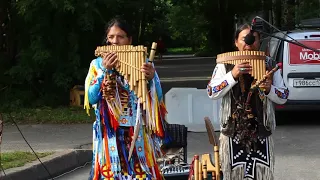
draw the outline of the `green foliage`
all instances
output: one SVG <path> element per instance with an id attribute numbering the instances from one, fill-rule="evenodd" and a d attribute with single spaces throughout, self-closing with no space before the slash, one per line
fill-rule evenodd
<path id="1" fill-rule="evenodd" d="M 298 12 L 298 18 L 299 20 L 320 17 L 320 1 L 318 0 L 309 0 L 307 1 L 301 1 L 299 5 Z"/>
<path id="2" fill-rule="evenodd" d="M 138 1 L 121 0 L 117 1 L 104 1 L 100 0 L 86 1 L 44 0 L 20 0 L 13 4 L 16 10 L 16 21 L 21 24 L 14 24 L 19 31 L 18 35 L 19 43 L 15 45 L 19 47 L 19 57 L 18 62 L 10 67 L 6 73 L 13 80 L 9 85 L 11 89 L 5 92 L 11 97 L 20 99 L 15 103 L 7 96 L 2 99 L 9 101 L 12 105 L 23 104 L 30 105 L 30 102 L 35 102 L 34 98 L 40 98 L 42 102 L 34 103 L 34 105 L 42 104 L 53 105 L 65 104 L 68 103 L 68 92 L 70 88 L 77 84 L 83 84 L 88 68 L 90 61 L 94 58 L 93 53 L 95 48 L 102 40 L 104 33 L 104 27 L 106 22 L 115 15 L 123 15 L 118 13 L 125 7 L 124 12 L 133 12 L 135 16 L 130 15 L 126 13 L 125 18 L 134 25 L 141 22 L 141 18 L 142 13 L 148 13 L 152 13 L 154 3 L 142 0 Z M 154 20 L 150 14 L 148 22 Z M 20 96 L 27 94 L 26 99 Z M 142 23 L 147 24 L 147 20 Z M 141 8 L 145 9 L 143 12 Z"/>
<path id="3" fill-rule="evenodd" d="M 171 37 L 178 40 L 182 41 L 186 46 L 190 45 L 191 46 L 193 51 L 197 49 L 203 48 L 203 46 L 207 40 L 207 32 L 205 28 L 208 23 L 203 14 L 199 13 L 193 6 L 194 5 L 185 4 L 181 4 L 183 5 L 173 5 L 169 14 L 168 13 L 169 25 L 170 23 L 169 29 L 171 33 Z"/>
<path id="4" fill-rule="evenodd" d="M 117 15 L 121 16 L 133 26 L 134 34 L 134 44 L 143 44 L 148 46 L 160 36 L 162 36 L 167 48 L 191 47 L 191 52 L 202 52 L 197 54 L 207 54 L 214 55 L 220 52 L 229 50 L 233 47 L 234 17 L 236 13 L 240 18 L 247 19 L 258 11 L 262 10 L 261 6 L 262 2 L 270 2 L 265 0 L 258 1 L 248 0 L 230 0 L 226 1 L 220 0 L 215 1 L 209 0 L 95 0 L 88 1 L 84 0 L 74 1 L 70 0 L 8 0 L 0 2 L 0 8 L 7 9 L 4 11 L 0 10 L 0 24 L 5 23 L 7 27 L 5 31 L 8 38 L 6 39 L 7 51 L 0 52 L 0 99 L 2 110 L 24 106 L 57 106 L 69 104 L 69 90 L 75 85 L 83 85 L 91 61 L 94 57 L 94 51 L 96 46 L 100 45 L 104 37 L 106 22 Z M 314 0 L 300 2 L 298 14 L 300 19 L 311 18 L 319 15 L 319 2 Z"/>

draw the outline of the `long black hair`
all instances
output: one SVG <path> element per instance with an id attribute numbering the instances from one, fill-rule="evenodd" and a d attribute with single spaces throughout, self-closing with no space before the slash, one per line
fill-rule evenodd
<path id="1" fill-rule="evenodd" d="M 115 16 L 117 17 L 111 19 L 107 24 L 105 28 L 105 33 L 104 37 L 103 42 L 104 45 L 108 44 L 107 39 L 107 35 L 112 27 L 115 26 L 119 27 L 119 28 L 125 32 L 128 38 L 131 38 L 132 36 L 132 30 L 129 24 L 124 20 L 118 16 Z"/>
<path id="2" fill-rule="evenodd" d="M 235 41 L 239 38 L 239 34 L 244 30 L 246 29 L 250 29 L 251 27 L 251 25 L 247 23 L 245 23 L 239 26 L 238 27 L 235 32 L 234 37 L 234 41 Z M 257 31 L 253 31 L 256 32 L 258 35 L 260 41 L 261 36 L 260 38 L 260 33 Z M 236 45 L 235 48 L 237 49 Z"/>

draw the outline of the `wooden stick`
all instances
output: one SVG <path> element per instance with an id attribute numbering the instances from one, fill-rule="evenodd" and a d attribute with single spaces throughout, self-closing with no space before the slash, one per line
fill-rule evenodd
<path id="1" fill-rule="evenodd" d="M 266 80 L 269 75 L 271 75 L 280 68 L 281 68 L 282 64 L 283 63 L 278 63 L 272 70 L 267 73 L 269 74 L 264 75 L 262 79 L 256 82 L 255 85 L 254 85 L 249 89 L 253 89 L 251 90 L 258 88 L 260 84 Z"/>
<path id="2" fill-rule="evenodd" d="M 220 170 L 219 155 L 219 148 L 218 146 L 214 146 L 214 155 L 215 165 L 216 179 L 219 180 L 220 180 Z"/>

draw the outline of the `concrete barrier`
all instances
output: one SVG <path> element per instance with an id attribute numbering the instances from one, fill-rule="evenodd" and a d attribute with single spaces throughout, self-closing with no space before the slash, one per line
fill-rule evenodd
<path id="1" fill-rule="evenodd" d="M 187 126 L 189 131 L 198 132 L 206 132 L 204 120 L 205 115 L 210 118 L 215 130 L 216 131 L 220 131 L 219 109 L 220 109 L 221 100 L 211 100 L 207 95 L 206 89 L 188 88 L 171 88 L 165 95 L 165 102 L 167 109 L 168 113 L 165 119 L 171 124 L 181 124 Z"/>

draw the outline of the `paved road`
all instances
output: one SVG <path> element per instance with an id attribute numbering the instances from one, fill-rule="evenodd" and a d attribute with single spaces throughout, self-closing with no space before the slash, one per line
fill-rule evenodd
<path id="1" fill-rule="evenodd" d="M 156 63 L 155 67 L 160 79 L 164 95 L 167 92 L 173 87 L 188 87 L 205 88 L 211 75 L 214 68 L 214 58 L 204 58 L 194 59 L 190 60 L 190 58 L 185 60 L 167 60 L 170 62 Z"/>
<path id="2" fill-rule="evenodd" d="M 311 117 L 317 113 L 315 112 L 293 112 L 282 114 L 281 119 L 278 119 L 280 125 L 274 135 L 276 146 L 276 168 L 275 173 L 276 179 L 283 180 L 291 180 L 296 179 L 303 180 L 320 179 L 320 171 L 318 171 L 320 166 L 320 155 L 319 151 L 320 147 L 320 126 L 318 121 Z M 164 93 L 165 93 L 172 87 L 191 87 L 204 88 L 213 70 L 213 62 L 209 60 L 199 61 L 194 62 L 192 65 L 183 63 L 176 65 L 172 64 L 158 63 L 156 66 L 157 71 L 161 79 Z M 209 145 L 207 135 L 206 133 L 190 133 L 188 135 L 188 162 L 190 162 L 193 155 L 198 154 L 212 152 L 212 147 Z M 72 179 L 83 180 L 87 180 L 90 169 L 90 164 L 82 168 L 76 170 L 69 174 L 66 174 L 56 179 L 58 180 L 68 180 Z M 199 141 L 200 139 L 204 141 Z"/>

